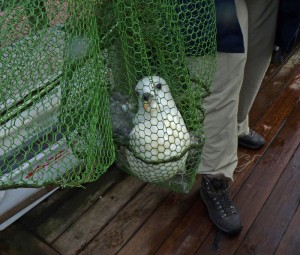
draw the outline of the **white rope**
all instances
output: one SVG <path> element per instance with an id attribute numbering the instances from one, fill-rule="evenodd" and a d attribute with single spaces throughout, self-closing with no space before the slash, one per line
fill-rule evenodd
<path id="1" fill-rule="evenodd" d="M 247 166 L 253 162 L 254 162 L 255 158 L 260 157 L 262 156 L 260 155 L 254 155 L 251 159 L 251 155 L 249 154 L 244 154 L 237 158 L 239 159 L 239 160 L 243 158 L 246 160 L 246 163 L 245 163 L 241 165 L 236 167 L 235 172 L 239 173 L 243 171 L 247 168 Z"/>

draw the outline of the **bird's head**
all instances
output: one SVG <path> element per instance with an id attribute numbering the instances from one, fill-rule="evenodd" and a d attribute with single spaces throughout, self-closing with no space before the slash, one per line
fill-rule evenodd
<path id="1" fill-rule="evenodd" d="M 174 103 L 169 87 L 164 79 L 160 77 L 156 76 L 147 76 L 149 77 L 145 77 L 136 84 L 135 90 L 138 96 L 139 104 L 140 108 L 142 105 L 144 109 L 147 112 L 151 112 L 151 110 L 155 110 L 159 108 L 161 106 L 170 106 L 170 107 L 174 106 Z"/>

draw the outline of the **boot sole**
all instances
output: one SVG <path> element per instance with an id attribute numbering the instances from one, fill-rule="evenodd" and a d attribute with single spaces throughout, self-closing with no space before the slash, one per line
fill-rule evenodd
<path id="1" fill-rule="evenodd" d="M 249 145 L 248 143 L 244 143 L 244 142 L 238 140 L 238 145 L 248 149 L 259 149 L 265 145 L 265 143 L 258 145 Z"/>

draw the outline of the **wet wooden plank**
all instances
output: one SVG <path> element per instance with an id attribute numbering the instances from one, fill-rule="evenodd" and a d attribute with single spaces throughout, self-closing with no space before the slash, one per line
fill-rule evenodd
<path id="1" fill-rule="evenodd" d="M 300 45 L 298 45 L 288 59 L 279 67 L 270 66 L 262 84 L 262 86 L 256 98 L 249 115 L 250 127 L 260 133 L 267 138 L 266 146 L 259 150 L 250 150 L 240 147 L 238 152 L 239 160 L 239 165 L 236 172 L 240 179 L 244 180 L 253 167 L 267 148 L 268 145 L 274 137 L 281 124 L 281 120 L 284 120 L 289 113 L 287 110 L 284 114 L 280 112 L 281 102 L 282 98 L 287 98 L 292 95 L 291 85 L 296 85 L 298 81 L 297 75 L 300 71 Z M 273 116 L 278 116 L 282 117 L 271 125 L 273 126 L 264 125 L 263 122 L 268 120 L 269 114 L 276 114 Z M 292 109 L 294 105 L 295 99 L 299 96 L 299 92 L 296 92 L 295 97 L 292 96 L 292 101 L 288 102 L 288 109 Z M 272 111 L 274 104 L 277 108 L 273 111 Z M 237 183 L 235 186 L 239 186 Z"/>
<path id="2" fill-rule="evenodd" d="M 288 84 L 285 89 L 277 99 L 271 106 L 267 107 L 267 109 L 264 113 L 263 117 L 257 122 L 256 127 L 256 131 L 263 134 L 267 142 L 271 142 L 280 128 L 281 124 L 287 119 L 297 103 L 300 96 L 300 69 L 299 67 L 298 73 L 293 76 Z M 256 101 L 255 104 L 256 106 Z"/>
<path id="3" fill-rule="evenodd" d="M 42 255 L 58 255 L 60 254 L 44 242 L 35 237 L 31 233 L 24 229 L 16 226 L 12 225 L 4 231 L 0 232 L 0 255 L 23 255 L 27 254 Z"/>
<path id="4" fill-rule="evenodd" d="M 299 37 L 297 41 L 295 44 L 296 45 L 291 52 L 287 55 L 282 63 L 277 63 L 276 59 L 277 57 L 273 55 L 272 58 L 271 62 L 267 70 L 262 82 L 261 87 L 265 86 L 268 82 L 270 80 L 285 66 L 287 62 L 290 62 L 291 57 L 293 60 L 292 59 L 293 63 L 295 61 L 297 62 L 295 64 L 299 66 L 299 56 L 300 42 Z"/>
<path id="5" fill-rule="evenodd" d="M 236 169 L 235 178 L 238 181 L 235 181 L 232 188 L 233 190 L 233 195 L 240 188 L 240 184 L 248 177 L 252 169 L 259 160 L 262 155 L 263 155 L 281 127 L 288 117 L 293 110 L 297 102 L 300 95 L 300 75 L 296 75 L 291 78 L 290 82 L 282 92 L 278 98 L 273 103 L 270 107 L 261 109 L 264 113 L 262 117 L 255 126 L 256 131 L 264 136 L 266 140 L 266 145 L 262 148 L 258 150 L 250 150 L 239 148 L 239 158 L 245 156 L 249 157 L 247 164 L 241 169 Z M 300 68 L 299 71 L 300 74 Z"/>
<path id="6" fill-rule="evenodd" d="M 271 64 L 270 64 L 264 77 L 262 82 L 261 87 L 262 87 L 266 84 L 267 84 L 270 79 L 277 73 L 280 68 L 281 67 Z"/>
<path id="7" fill-rule="evenodd" d="M 128 177 L 118 184 L 114 186 L 107 192 L 100 197 L 98 201 L 94 203 L 92 207 L 88 210 L 71 226 L 54 241 L 52 246 L 64 255 L 73 254 L 85 247 L 105 226 L 142 188 L 146 184 L 133 177 Z M 67 244 L 73 244 L 71 245 L 65 245 Z"/>
<path id="8" fill-rule="evenodd" d="M 299 204 L 300 190 L 300 145 L 298 148 L 279 180 L 266 203 L 260 212 L 254 223 L 251 227 L 245 238 L 241 243 L 239 249 L 235 252 L 238 254 L 273 254 L 281 240 L 282 237 Z M 277 146 L 281 146 L 282 141 L 278 140 Z M 297 254 L 293 253 L 287 252 L 284 254 Z M 297 252 L 300 252 L 299 248 Z"/>
<path id="9" fill-rule="evenodd" d="M 118 254 L 119 255 L 140 254 L 138 255 L 150 254 L 154 254 L 164 241 L 172 232 L 186 213 L 192 206 L 195 202 L 200 200 L 199 193 L 200 184 L 200 180 L 198 177 L 195 182 L 194 186 L 192 190 L 189 194 L 185 194 L 171 193 L 167 199 L 163 203 L 139 230 L 126 244 Z M 169 252 L 170 253 L 165 252 L 162 254 L 173 254 L 175 253 Z"/>
<path id="10" fill-rule="evenodd" d="M 109 170 L 96 181 L 91 183 L 84 184 L 82 188 L 61 188 L 52 195 L 43 201 L 38 205 L 31 210 L 30 213 L 24 215 L 19 221 L 27 227 L 33 230 L 39 225 L 42 224 L 48 220 L 47 217 L 53 217 L 53 214 L 56 214 L 62 208 L 66 206 L 66 203 L 70 202 L 73 200 L 78 200 L 76 196 L 83 196 L 78 193 L 84 193 L 85 199 L 91 199 L 89 202 L 90 204 L 97 200 L 102 193 L 111 185 L 125 177 L 125 174 L 120 171 L 114 164 Z M 91 196 L 92 193 L 95 196 Z"/>
<path id="11" fill-rule="evenodd" d="M 199 199 L 188 212 L 178 225 L 157 251 L 156 255 L 163 255 L 170 254 L 175 255 L 190 254 L 194 254 L 199 246 L 205 239 L 210 231 L 213 227 L 212 223 L 209 218 L 204 205 Z"/>
<path id="12" fill-rule="evenodd" d="M 289 225 L 289 226 L 285 234 L 282 239 L 280 244 L 277 249 L 274 255 L 299 254 L 300 248 L 300 220 L 300 206 L 298 206 L 298 209 Z M 300 200 L 299 203 L 300 205 Z"/>
<path id="13" fill-rule="evenodd" d="M 79 190 L 77 189 L 61 189 L 61 188 L 44 200 L 30 211 L 31 212 L 26 214 L 21 218 L 19 219 L 19 223 L 20 223 L 30 230 L 34 231 L 37 226 L 41 224 L 56 211 L 61 207 L 64 202 L 64 201 L 68 201 L 72 196 L 76 195 Z"/>
<path id="14" fill-rule="evenodd" d="M 281 66 L 272 71 L 270 75 L 267 73 L 263 82 L 260 90 L 256 98 L 251 110 L 249 117 L 250 126 L 254 127 L 257 122 L 261 119 L 264 113 L 263 109 L 267 109 L 267 108 L 271 107 L 272 103 L 277 99 L 280 94 L 295 76 L 299 73 L 300 67 L 300 44 L 294 51 L 288 60 Z"/>
<path id="15" fill-rule="evenodd" d="M 116 254 L 122 247 L 140 227 L 165 199 L 170 192 L 170 191 L 161 188 L 156 185 L 148 184 L 140 191 L 138 193 L 128 204 L 92 241 L 80 254 L 81 255 L 99 254 L 104 255 L 109 255 Z M 130 254 L 142 254 L 140 253 L 127 253 Z M 140 245 L 137 242 L 136 245 Z"/>
<path id="16" fill-rule="evenodd" d="M 300 103 L 298 103 L 292 114 L 290 116 L 282 129 L 261 159 L 251 173 L 251 174 L 235 198 L 235 203 L 237 208 L 241 215 L 244 226 L 242 231 L 239 236 L 232 238 L 224 235 L 219 244 L 220 249 L 217 253 L 226 255 L 235 253 L 240 243 L 244 238 L 264 204 L 268 198 L 274 186 L 278 180 L 300 142 Z M 196 254 L 214 254 L 212 247 L 215 237 L 215 233 L 210 233 L 207 239 L 202 244 Z"/>
<path id="17" fill-rule="evenodd" d="M 76 188 L 79 190 L 74 195 L 70 197 L 66 200 L 62 199 L 57 205 L 54 205 L 50 214 L 47 213 L 48 208 L 44 207 L 40 214 L 46 214 L 47 216 L 40 224 L 35 227 L 33 231 L 38 235 L 49 243 L 51 243 L 67 229 L 87 210 L 97 201 L 99 201 L 102 195 L 113 185 L 125 176 L 118 168 L 114 167 L 101 177 L 100 176 L 99 182 L 95 182 L 85 185 L 86 188 Z M 38 216 L 36 214 L 32 216 Z M 34 221 L 33 217 L 32 220 Z"/>
<path id="18" fill-rule="evenodd" d="M 273 63 L 272 59 L 271 62 L 263 79 L 261 87 L 262 87 L 267 84 L 269 80 L 271 80 L 284 66 L 292 58 L 299 63 L 297 60 L 298 58 L 298 56 L 295 57 L 296 54 L 299 54 L 299 49 L 300 45 L 298 41 L 298 46 L 294 47 L 294 49 L 290 52 L 288 56 L 286 56 L 284 61 L 281 63 L 280 64 L 275 62 Z"/>

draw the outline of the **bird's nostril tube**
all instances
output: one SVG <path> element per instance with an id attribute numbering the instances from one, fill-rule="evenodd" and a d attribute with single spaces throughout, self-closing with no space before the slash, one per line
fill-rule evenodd
<path id="1" fill-rule="evenodd" d="M 145 101 L 149 101 L 149 100 L 151 96 L 151 94 L 149 93 L 144 93 L 143 96 L 143 100 Z"/>

